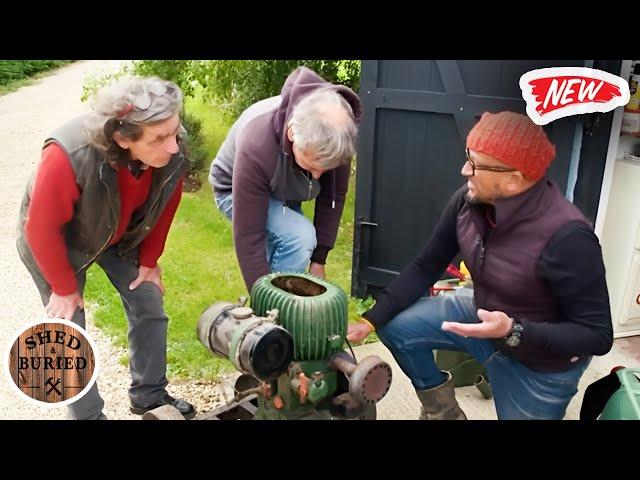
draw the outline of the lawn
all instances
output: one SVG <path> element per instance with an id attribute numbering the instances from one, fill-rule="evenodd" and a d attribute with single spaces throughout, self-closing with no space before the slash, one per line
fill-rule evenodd
<path id="1" fill-rule="evenodd" d="M 210 305 L 219 301 L 234 302 L 239 296 L 247 294 L 237 262 L 232 241 L 231 224 L 215 207 L 210 186 L 207 179 L 207 166 L 201 174 L 202 188 L 195 192 L 184 194 L 169 235 L 164 253 L 160 260 L 166 289 L 165 308 L 170 320 L 168 338 L 168 374 L 170 378 L 195 379 L 215 379 L 218 374 L 233 368 L 227 360 L 215 358 L 200 344 L 196 334 L 196 327 L 199 316 Z M 126 318 L 117 293 L 99 267 L 95 265 L 89 270 L 85 295 L 97 326 L 109 335 L 118 346 L 126 347 Z M 350 189 L 335 248 L 329 255 L 326 269 L 328 278 L 346 291 L 350 292 L 354 202 L 354 175 L 352 175 Z M 200 98 L 187 98 L 185 109 L 203 121 L 202 133 L 212 161 L 231 124 L 224 121 L 219 108 L 204 103 Z M 348 318 L 352 321 L 358 318 L 358 311 L 362 309 L 362 301 L 350 298 Z M 314 205 L 308 201 L 303 208 L 306 215 L 312 218 Z M 122 357 L 121 362 L 126 363 L 127 359 Z"/>

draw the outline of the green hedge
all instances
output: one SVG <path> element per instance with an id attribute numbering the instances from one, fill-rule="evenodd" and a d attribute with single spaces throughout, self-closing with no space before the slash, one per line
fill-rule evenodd
<path id="1" fill-rule="evenodd" d="M 0 85 L 5 85 L 13 81 L 27 78 L 43 71 L 58 67 L 70 62 L 66 60 L 0 60 Z"/>

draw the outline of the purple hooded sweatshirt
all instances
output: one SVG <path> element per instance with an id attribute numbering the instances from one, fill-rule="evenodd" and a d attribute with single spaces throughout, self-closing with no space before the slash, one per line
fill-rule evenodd
<path id="1" fill-rule="evenodd" d="M 298 67 L 285 81 L 280 95 L 257 102 L 244 111 L 231 128 L 211 166 L 209 180 L 216 192 L 233 192 L 233 232 L 236 251 L 244 280 L 249 290 L 257 279 L 270 271 L 265 251 L 267 215 L 270 197 L 280 200 L 284 206 L 289 202 L 300 202 L 316 199 L 314 226 L 316 230 L 317 244 L 311 258 L 312 262 L 324 264 L 329 251 L 334 245 L 348 187 L 350 163 L 326 172 L 317 180 L 308 178 L 294 160 L 291 141 L 287 138 L 286 127 L 295 106 L 306 96 L 319 89 L 331 89 L 342 95 L 351 107 L 357 124 L 361 119 L 361 103 L 357 94 L 345 86 L 331 84 L 306 67 Z"/>

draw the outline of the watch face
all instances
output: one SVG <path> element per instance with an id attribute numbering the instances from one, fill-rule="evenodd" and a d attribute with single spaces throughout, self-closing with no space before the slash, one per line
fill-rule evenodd
<path id="1" fill-rule="evenodd" d="M 520 342 L 520 340 L 518 336 L 512 335 L 505 340 L 506 344 L 511 347 L 517 346 Z"/>
<path id="2" fill-rule="evenodd" d="M 510 336 L 505 339 L 505 342 L 508 346 L 513 347 L 518 346 L 521 342 L 521 337 L 523 328 L 520 323 L 515 322 L 513 326 L 512 332 Z"/>

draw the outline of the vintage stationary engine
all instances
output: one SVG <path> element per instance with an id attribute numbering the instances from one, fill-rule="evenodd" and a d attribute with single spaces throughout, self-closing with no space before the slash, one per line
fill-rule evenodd
<path id="1" fill-rule="evenodd" d="M 243 375 L 235 382 L 236 396 L 230 403 L 213 412 L 209 417 L 220 419 L 244 418 L 267 419 L 376 419 L 376 405 L 387 393 L 391 385 L 392 373 L 389 365 L 376 356 L 369 356 L 357 362 L 353 355 L 343 350 L 347 326 L 347 297 L 343 290 L 331 283 L 309 274 L 291 273 L 273 273 L 261 277 L 251 290 L 251 307 L 246 307 L 244 299 L 237 303 L 219 302 L 212 305 L 203 313 L 198 322 L 198 338 L 214 354 L 228 358 Z"/>

